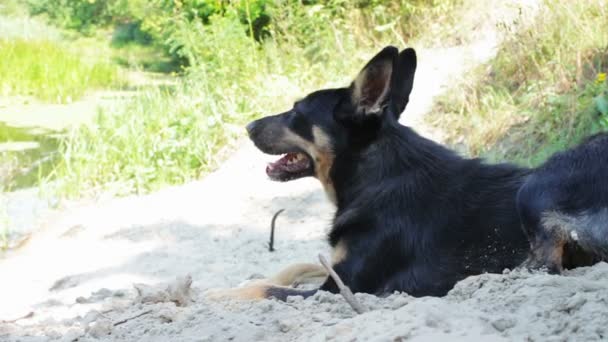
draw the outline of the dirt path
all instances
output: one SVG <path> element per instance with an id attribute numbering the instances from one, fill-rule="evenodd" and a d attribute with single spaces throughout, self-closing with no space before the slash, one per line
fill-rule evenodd
<path id="1" fill-rule="evenodd" d="M 309 300 L 294 299 L 284 303 L 269 301 L 257 303 L 212 303 L 201 297 L 200 292 L 207 288 L 235 286 L 256 274 L 269 275 L 294 262 L 315 262 L 318 252 L 329 253 L 323 238 L 333 212 L 316 179 L 305 179 L 287 183 L 275 183 L 267 180 L 263 170 L 267 159 L 247 141 L 220 169 L 203 180 L 144 196 L 105 200 L 75 208 L 54 218 L 46 229 L 15 255 L 0 261 L 0 339 L 28 341 L 64 340 L 153 341 L 249 341 L 392 340 L 410 338 L 431 341 L 440 338 L 455 340 L 514 340 L 576 337 L 590 339 L 608 335 L 606 328 L 608 295 L 605 284 L 608 268 L 606 264 L 576 271 L 562 277 L 514 272 L 504 275 L 483 275 L 465 280 L 446 298 L 412 298 L 402 293 L 383 299 L 367 296 L 359 296 L 371 312 L 356 317 L 340 297 L 322 293 Z M 493 27 L 498 17 L 490 15 L 482 20 L 481 31 L 470 44 L 447 49 L 419 50 L 420 64 L 411 102 L 402 120 L 432 137 L 438 133 L 421 129 L 420 122 L 436 96 L 471 67 L 491 57 L 499 40 Z M 286 209 L 279 218 L 275 253 L 267 251 L 270 217 L 279 209 Z M 191 275 L 193 289 L 181 286 L 177 292 L 175 278 Z M 147 284 L 144 297 L 137 296 L 133 283 Z M 497 5 L 493 12 L 503 13 Z"/>

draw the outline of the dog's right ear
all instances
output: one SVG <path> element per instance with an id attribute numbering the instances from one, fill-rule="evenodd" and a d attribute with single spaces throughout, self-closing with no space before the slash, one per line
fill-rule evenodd
<path id="1" fill-rule="evenodd" d="M 399 53 L 399 54 L 391 82 L 391 101 L 394 106 L 393 110 L 396 117 L 398 119 L 409 101 L 409 96 L 412 90 L 413 86 L 415 72 L 417 65 L 417 57 L 414 49 L 408 48 Z"/>

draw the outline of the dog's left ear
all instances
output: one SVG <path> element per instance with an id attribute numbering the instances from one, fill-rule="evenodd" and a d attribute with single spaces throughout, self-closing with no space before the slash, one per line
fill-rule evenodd
<path id="1" fill-rule="evenodd" d="M 415 71 L 417 64 L 417 57 L 414 49 L 410 48 L 403 50 L 400 54 L 396 47 L 390 46 L 385 48 L 369 61 L 361 71 L 351 86 L 351 100 L 357 115 L 381 114 L 386 105 L 391 104 L 393 115 L 398 119 L 409 101 L 409 96 L 412 90 Z"/>
<path id="2" fill-rule="evenodd" d="M 415 72 L 417 65 L 417 57 L 414 49 L 408 48 L 399 53 L 394 72 L 392 75 L 390 91 L 391 102 L 394 106 L 393 111 L 397 119 L 398 119 L 409 101 L 409 96 L 412 90 L 413 86 Z"/>
<path id="3" fill-rule="evenodd" d="M 385 106 L 387 105 L 391 95 L 391 79 L 396 66 L 399 53 L 397 48 L 392 46 L 388 46 L 381 51 L 367 63 L 356 78 L 351 85 L 351 101 L 355 109 L 356 115 L 380 114 Z"/>

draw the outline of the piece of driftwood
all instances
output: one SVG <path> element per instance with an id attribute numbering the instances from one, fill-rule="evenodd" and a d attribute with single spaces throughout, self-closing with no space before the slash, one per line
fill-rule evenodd
<path id="1" fill-rule="evenodd" d="M 34 312 L 30 312 L 20 317 L 14 319 L 6 320 L 0 320 L 0 323 L 16 323 L 16 322 L 21 320 L 30 318 L 34 316 Z"/>
<path id="2" fill-rule="evenodd" d="M 274 252 L 275 251 L 274 246 L 275 223 L 277 218 L 285 209 L 280 209 L 274 214 L 271 221 L 271 225 L 270 240 L 268 246 L 270 252 Z"/>
<path id="3" fill-rule="evenodd" d="M 350 289 L 346 286 L 338 275 L 323 255 L 319 254 L 319 259 L 322 265 L 327 271 L 329 275 L 334 281 L 338 287 L 340 291 L 340 293 L 344 298 L 348 304 L 352 307 L 354 311 L 360 314 L 364 313 L 366 311 L 363 306 L 359 303 Z"/>
<path id="4" fill-rule="evenodd" d="M 144 311 L 134 316 L 123 319 L 112 324 L 115 326 L 117 326 L 125 323 L 129 321 L 137 318 L 147 314 L 152 313 L 153 310 L 146 310 L 148 311 Z"/>

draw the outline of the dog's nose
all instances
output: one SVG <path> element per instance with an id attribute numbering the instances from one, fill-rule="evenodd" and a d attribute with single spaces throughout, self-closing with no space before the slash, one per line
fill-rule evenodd
<path id="1" fill-rule="evenodd" d="M 251 135 L 253 131 L 254 131 L 257 124 L 257 121 L 253 121 L 246 125 L 246 129 L 249 135 Z"/>

